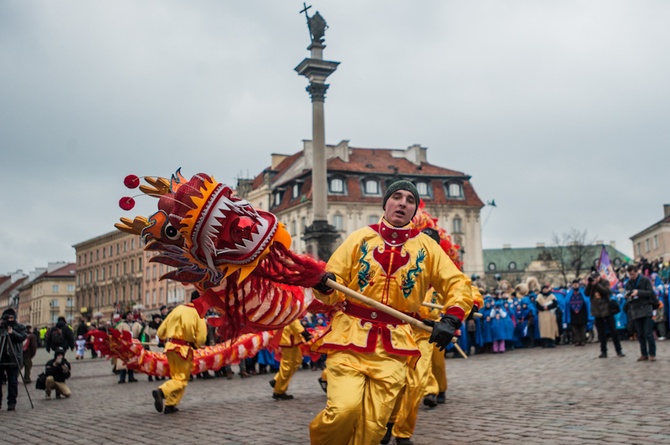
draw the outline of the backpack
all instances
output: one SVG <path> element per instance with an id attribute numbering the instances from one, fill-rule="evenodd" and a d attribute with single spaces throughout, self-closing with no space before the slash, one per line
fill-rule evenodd
<path id="1" fill-rule="evenodd" d="M 61 329 L 57 327 L 53 327 L 49 335 L 50 335 L 51 342 L 52 348 L 59 347 L 57 346 L 65 347 L 65 341 L 63 333 Z"/>

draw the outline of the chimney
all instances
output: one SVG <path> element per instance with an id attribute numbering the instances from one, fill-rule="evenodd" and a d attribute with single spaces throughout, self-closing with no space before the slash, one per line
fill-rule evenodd
<path id="1" fill-rule="evenodd" d="M 503 249 L 511 249 L 511 244 L 503 244 Z"/>
<path id="2" fill-rule="evenodd" d="M 545 248 L 545 243 L 541 242 L 537 242 L 536 245 L 537 248 Z"/>
<path id="3" fill-rule="evenodd" d="M 276 169 L 281 162 L 289 156 L 287 155 L 272 153 L 271 156 L 271 168 L 272 170 L 276 170 Z"/>
<path id="4" fill-rule="evenodd" d="M 604 241 L 602 240 L 596 240 L 594 244 L 595 245 L 597 246 L 605 244 L 604 243 Z"/>
<path id="5" fill-rule="evenodd" d="M 666 217 L 670 216 L 670 204 L 665 204 L 663 205 L 664 213 L 664 217 Z"/>
<path id="6" fill-rule="evenodd" d="M 611 242 L 609 243 L 612 248 L 616 248 L 616 241 L 612 240 L 613 241 L 609 241 Z"/>

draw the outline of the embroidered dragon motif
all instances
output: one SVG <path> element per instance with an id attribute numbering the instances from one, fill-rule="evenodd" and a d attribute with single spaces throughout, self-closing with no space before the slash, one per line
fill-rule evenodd
<path id="1" fill-rule="evenodd" d="M 360 292 L 363 292 L 364 288 L 369 284 L 370 276 L 369 272 L 371 267 L 369 262 L 365 259 L 369 251 L 367 241 L 364 241 L 360 248 L 361 252 L 361 256 L 358 261 L 358 262 L 361 267 L 357 275 Z"/>
<path id="2" fill-rule="evenodd" d="M 417 257 L 413 268 L 408 271 L 406 276 L 403 275 L 402 280 L 402 287 L 403 295 L 406 299 L 410 296 L 413 289 L 416 283 L 415 278 L 422 270 L 421 265 L 424 261 L 426 256 L 426 252 L 424 249 L 420 249 L 417 255 Z"/>

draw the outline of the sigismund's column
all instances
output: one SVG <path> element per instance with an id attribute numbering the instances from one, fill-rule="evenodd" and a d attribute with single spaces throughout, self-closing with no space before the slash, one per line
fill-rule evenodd
<path id="1" fill-rule="evenodd" d="M 311 39 L 311 43 L 307 48 L 311 53 L 309 58 L 305 58 L 295 69 L 299 75 L 305 76 L 310 83 L 306 90 L 310 93 L 312 104 L 312 142 L 313 146 L 312 181 L 312 199 L 313 223 L 306 228 L 303 239 L 306 243 L 308 252 L 319 259 L 326 261 L 332 253 L 334 242 L 340 237 L 334 227 L 327 222 L 327 189 L 325 139 L 325 121 L 324 110 L 325 94 L 329 86 L 325 82 L 328 76 L 336 70 L 339 62 L 327 61 L 323 60 L 324 37 L 327 24 L 318 11 L 310 18 L 306 12 L 310 7 L 305 6 L 304 12 L 306 16 Z"/>

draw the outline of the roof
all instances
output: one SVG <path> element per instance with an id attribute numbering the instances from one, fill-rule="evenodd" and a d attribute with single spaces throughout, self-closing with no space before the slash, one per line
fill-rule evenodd
<path id="1" fill-rule="evenodd" d="M 662 225 L 666 224 L 670 224 L 670 214 L 669 214 L 664 217 L 664 218 L 630 237 L 629 239 L 633 240 L 649 231 L 650 231 Z"/>
<path id="2" fill-rule="evenodd" d="M 521 271 L 525 270 L 531 262 L 555 258 L 557 246 L 551 246 L 547 247 L 517 248 L 483 249 L 483 256 L 485 270 L 492 272 L 496 271 L 501 272 L 516 270 Z M 606 245 L 605 248 L 613 265 L 633 262 L 630 258 L 610 245 Z M 595 264 L 595 261 L 599 259 L 603 245 L 595 245 L 587 246 L 586 267 Z M 488 269 L 491 262 L 497 266 L 495 270 Z M 509 266 L 513 261 L 516 265 L 516 269 L 510 269 Z"/>
<path id="3" fill-rule="evenodd" d="M 431 197 L 425 199 L 427 204 L 460 206 L 481 208 L 485 205 L 478 196 L 469 180 L 470 176 L 462 172 L 433 165 L 427 162 L 416 163 L 402 156 L 398 156 L 399 150 L 374 148 L 376 149 L 357 148 L 346 146 L 348 161 L 336 155 L 327 159 L 327 171 L 330 176 L 340 174 L 346 178 L 346 194 L 342 195 L 328 194 L 329 202 L 348 202 L 379 203 L 381 195 L 375 196 L 366 196 L 361 191 L 360 179 L 367 177 L 374 177 L 382 180 L 382 195 L 385 190 L 385 182 L 397 179 L 426 180 L 431 191 Z M 285 193 L 280 204 L 272 207 L 272 212 L 280 212 L 312 199 L 311 176 L 311 168 L 306 162 L 304 149 L 285 158 L 272 170 L 269 166 L 252 180 L 252 189 L 260 188 L 269 174 L 271 189 L 283 188 L 287 190 L 297 184 L 301 189 L 295 198 L 292 193 Z M 463 198 L 451 198 L 447 196 L 444 184 L 450 178 L 458 180 L 463 186 Z M 328 146 L 336 153 L 339 147 Z"/>

